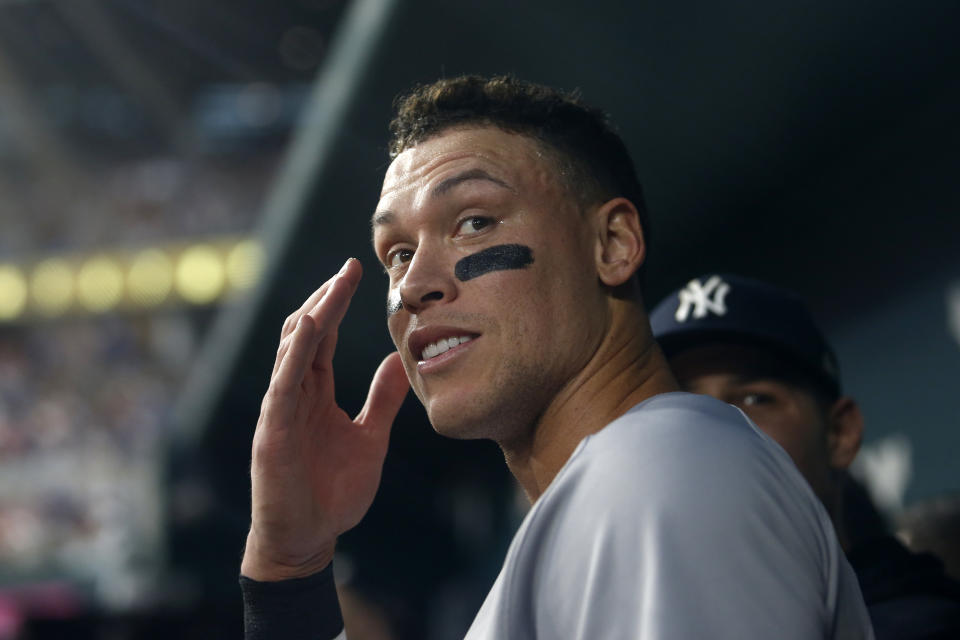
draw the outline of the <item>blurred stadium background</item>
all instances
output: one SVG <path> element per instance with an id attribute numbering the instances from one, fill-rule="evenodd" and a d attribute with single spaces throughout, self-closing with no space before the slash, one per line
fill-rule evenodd
<path id="1" fill-rule="evenodd" d="M 651 303 L 695 275 L 718 269 L 766 278 L 805 294 L 838 348 L 847 388 L 864 404 L 869 435 L 859 470 L 889 515 L 917 501 L 960 489 L 957 381 L 960 377 L 959 53 L 957 3 L 835 2 L 591 3 L 589 11 L 571 2 L 400 2 L 396 0 L 207 0 L 1 0 L 0 5 L 0 638 L 238 637 L 241 625 L 236 574 L 248 519 L 248 449 L 283 317 L 350 256 L 360 257 L 368 270 L 343 332 L 336 362 L 339 400 L 350 412 L 360 409 L 371 373 L 390 345 L 383 321 L 384 279 L 368 246 L 368 221 L 387 162 L 385 148 L 391 99 L 415 83 L 464 72 L 507 73 L 568 88 L 610 111 L 634 153 L 654 218 L 648 287 Z M 338 571 L 362 619 L 384 618 L 391 631 L 373 625 L 353 638 L 457 638 L 497 572 L 521 509 L 497 448 L 488 443 L 452 442 L 435 437 L 415 400 L 407 401 L 396 426 L 380 493 L 366 521 L 342 540 Z"/>

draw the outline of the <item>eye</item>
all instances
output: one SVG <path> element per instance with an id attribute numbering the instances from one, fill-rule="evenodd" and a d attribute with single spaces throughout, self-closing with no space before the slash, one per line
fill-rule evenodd
<path id="1" fill-rule="evenodd" d="M 386 260 L 386 266 L 389 268 L 396 268 L 411 260 L 414 252 L 409 249 L 398 249 L 389 253 Z"/>
<path id="2" fill-rule="evenodd" d="M 755 406 L 771 404 L 775 401 L 772 395 L 764 393 L 747 393 L 742 396 L 740 403 L 744 406 Z"/>
<path id="3" fill-rule="evenodd" d="M 457 231 L 458 235 L 474 235 L 493 224 L 494 222 L 492 218 L 481 216 L 472 216 L 465 219 L 460 222 Z"/>

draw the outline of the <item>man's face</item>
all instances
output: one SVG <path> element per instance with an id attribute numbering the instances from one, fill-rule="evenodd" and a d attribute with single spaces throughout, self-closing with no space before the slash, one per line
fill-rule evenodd
<path id="1" fill-rule="evenodd" d="M 412 385 L 438 432 L 457 437 L 488 437 L 502 442 L 523 435 L 522 430 L 534 424 L 556 393 L 584 367 L 601 340 L 607 320 L 603 293 L 597 278 L 591 218 L 583 213 L 558 178 L 556 167 L 533 140 L 492 127 L 452 128 L 401 153 L 388 168 L 373 225 L 374 248 L 389 275 L 388 326 Z"/>
<path id="2" fill-rule="evenodd" d="M 670 364 L 683 390 L 711 396 L 738 407 L 762 430 L 779 443 L 790 456 L 821 499 L 826 496 L 830 486 L 830 464 L 827 419 L 824 409 L 811 391 L 776 374 L 784 365 L 768 352 L 757 347 L 734 344 L 708 344 L 687 349 L 670 359 Z"/>

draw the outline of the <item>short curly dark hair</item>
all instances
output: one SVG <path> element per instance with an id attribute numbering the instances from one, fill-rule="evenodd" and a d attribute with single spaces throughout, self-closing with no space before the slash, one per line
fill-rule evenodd
<path id="1" fill-rule="evenodd" d="M 452 127 L 475 124 L 494 126 L 509 132 L 525 135 L 538 142 L 555 160 L 566 187 L 582 206 L 600 203 L 615 197 L 623 197 L 631 201 L 638 210 L 646 244 L 649 248 L 649 221 L 642 189 L 630 154 L 605 112 L 583 104 L 577 92 L 565 92 L 542 85 L 523 81 L 509 75 L 489 77 L 466 75 L 438 80 L 431 84 L 418 86 L 395 102 L 396 116 L 390 123 L 392 138 L 389 145 L 390 158 L 394 158 L 405 150 Z M 642 282 L 642 267 L 638 271 L 638 282 Z"/>

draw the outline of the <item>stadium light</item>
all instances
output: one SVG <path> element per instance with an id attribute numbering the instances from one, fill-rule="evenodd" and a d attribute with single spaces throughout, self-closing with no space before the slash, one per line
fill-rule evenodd
<path id="1" fill-rule="evenodd" d="M 261 245 L 256 240 L 241 240 L 227 253 L 226 262 L 226 271 L 227 279 L 231 287 L 236 290 L 247 290 L 254 286 L 258 280 L 264 265 L 264 253 Z"/>
<path id="2" fill-rule="evenodd" d="M 129 298 L 134 305 L 144 307 L 153 307 L 159 305 L 167 299 L 173 287 L 174 279 L 174 268 L 173 263 L 166 253 L 157 248 L 143 250 L 134 257 L 127 273 L 127 283 Z"/>
<path id="3" fill-rule="evenodd" d="M 188 246 L 175 242 L 134 251 L 127 248 L 114 248 L 84 255 L 50 256 L 38 261 L 28 259 L 19 263 L 0 263 L 0 325 L 37 316 L 52 318 L 75 312 L 98 313 L 152 309 L 164 304 L 209 305 L 229 296 L 248 294 L 262 277 L 265 264 L 264 249 L 259 239 L 254 237 L 221 236 Z"/>
<path id="4" fill-rule="evenodd" d="M 182 298 L 194 304 L 207 304 L 215 300 L 222 292 L 225 282 L 225 269 L 221 255 L 214 247 L 208 244 L 199 244 L 186 249 L 181 255 L 176 267 L 175 283 L 177 291 Z"/>
<path id="5" fill-rule="evenodd" d="M 12 320 L 20 316 L 26 305 L 28 289 L 26 279 L 20 269 L 12 265 L 0 265 L 0 321 Z"/>
<path id="6" fill-rule="evenodd" d="M 83 307 L 92 312 L 103 312 L 116 307 L 122 297 L 124 284 L 122 271 L 116 260 L 105 256 L 98 256 L 90 259 L 83 264 L 77 276 L 77 296 Z"/>
<path id="7" fill-rule="evenodd" d="M 66 260 L 59 258 L 50 258 L 39 263 L 33 271 L 30 285 L 35 306 L 40 313 L 47 316 L 58 316 L 67 310 L 73 302 L 74 290 L 74 276 L 70 265 Z"/>

